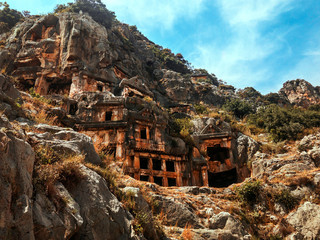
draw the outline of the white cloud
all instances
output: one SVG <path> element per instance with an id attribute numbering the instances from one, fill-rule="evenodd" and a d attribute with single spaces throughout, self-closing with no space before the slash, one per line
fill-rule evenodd
<path id="1" fill-rule="evenodd" d="M 285 32 L 274 29 L 267 35 L 261 32 L 266 23 L 273 23 L 279 15 L 291 9 L 290 0 L 272 0 L 268 1 L 260 0 L 219 0 L 218 5 L 222 19 L 228 24 L 224 25 L 231 31 L 227 41 L 221 46 L 214 45 L 215 39 L 204 44 L 199 42 L 193 55 L 195 60 L 194 62 L 197 67 L 202 66 L 215 74 L 219 77 L 238 88 L 243 88 L 247 86 L 252 86 L 256 87 L 264 81 L 271 78 L 271 71 L 270 66 L 263 64 L 265 60 L 280 49 L 284 47 L 291 51 L 284 39 Z"/>
<path id="2" fill-rule="evenodd" d="M 218 5 L 220 6 L 223 17 L 228 21 L 230 25 L 234 25 L 245 24 L 245 25 L 252 24 L 257 24 L 262 21 L 269 21 L 271 20 L 281 13 L 282 13 L 291 9 L 290 4 L 293 0 L 267 0 L 269 1 L 261 0 L 218 0 Z"/>
<path id="3" fill-rule="evenodd" d="M 301 59 L 282 79 L 283 82 L 290 80 L 298 79 L 298 78 L 307 80 L 309 82 L 315 86 L 320 86 L 320 73 L 319 69 L 320 63 L 320 50 L 319 48 L 317 49 L 313 49 L 309 50 L 303 55 Z M 319 42 L 320 44 L 320 40 L 319 38 Z"/>
<path id="4" fill-rule="evenodd" d="M 171 30 L 178 19 L 183 18 L 192 18 L 198 14 L 204 7 L 204 0 L 187 1 L 179 0 L 174 1 L 170 0 L 139 0 L 135 1 L 131 0 L 102 0 L 106 5 L 108 9 L 115 11 L 118 18 L 126 22 L 133 22 L 143 28 L 142 30 L 147 31 L 151 28 L 154 29 L 167 30 Z"/>

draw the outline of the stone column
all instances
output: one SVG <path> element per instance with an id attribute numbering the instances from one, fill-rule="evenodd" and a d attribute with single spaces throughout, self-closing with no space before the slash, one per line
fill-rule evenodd
<path id="1" fill-rule="evenodd" d="M 136 153 L 134 156 L 134 178 L 138 180 L 140 180 L 140 170 L 139 172 L 140 168 L 140 160 L 138 155 Z"/>
<path id="2" fill-rule="evenodd" d="M 202 167 L 201 170 L 202 174 L 203 186 L 207 186 L 207 187 L 209 186 L 208 179 L 208 171 L 206 166 Z"/>

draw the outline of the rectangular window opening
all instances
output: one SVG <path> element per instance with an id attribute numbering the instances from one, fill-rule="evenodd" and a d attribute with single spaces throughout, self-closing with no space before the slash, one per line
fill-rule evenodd
<path id="1" fill-rule="evenodd" d="M 147 181 L 145 182 L 149 181 L 149 176 L 143 175 L 140 176 L 140 181 Z"/>
<path id="2" fill-rule="evenodd" d="M 72 103 L 74 104 L 70 104 L 69 114 L 71 115 L 75 115 L 78 109 L 77 103 Z"/>
<path id="3" fill-rule="evenodd" d="M 108 111 L 107 113 L 106 111 L 105 117 L 105 121 L 111 121 L 112 119 L 112 111 Z"/>
<path id="4" fill-rule="evenodd" d="M 171 172 L 175 172 L 175 170 L 174 161 L 166 161 L 166 171 Z"/>
<path id="5" fill-rule="evenodd" d="M 162 170 L 162 163 L 160 159 L 152 159 L 153 165 L 153 170 L 160 170 L 158 171 Z"/>
<path id="6" fill-rule="evenodd" d="M 149 169 L 149 165 L 148 167 L 149 163 L 148 165 L 149 159 L 148 158 L 140 157 L 139 161 L 140 159 L 140 169 Z"/>
<path id="7" fill-rule="evenodd" d="M 159 186 L 163 186 L 163 177 L 158 177 L 154 176 L 154 183 L 158 184 Z"/>
<path id="8" fill-rule="evenodd" d="M 147 139 L 147 133 L 146 128 L 144 128 L 140 130 L 140 138 L 143 139 Z"/>
<path id="9" fill-rule="evenodd" d="M 207 153 L 208 157 L 210 157 L 209 161 L 218 161 L 222 163 L 224 163 L 226 159 L 228 159 L 230 156 L 229 152 L 229 148 L 221 147 L 220 145 L 216 145 L 213 147 L 207 147 Z"/>
<path id="10" fill-rule="evenodd" d="M 174 178 L 168 178 L 168 185 L 169 187 L 174 186 L 176 186 L 176 179 Z"/>

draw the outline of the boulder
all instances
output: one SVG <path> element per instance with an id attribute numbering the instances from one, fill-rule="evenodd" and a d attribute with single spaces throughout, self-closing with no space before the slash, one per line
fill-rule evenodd
<path id="1" fill-rule="evenodd" d="M 134 210 L 136 214 L 136 217 L 141 218 L 139 219 L 144 221 L 140 222 L 141 225 L 143 229 L 143 236 L 147 239 L 153 239 L 155 240 L 162 239 L 160 234 L 157 230 L 157 226 L 155 226 L 152 212 L 151 208 L 147 202 L 142 195 L 139 188 L 131 187 L 124 187 L 126 188 L 122 189 L 123 193 L 127 195 L 132 197 L 135 205 Z"/>
<path id="2" fill-rule="evenodd" d="M 45 132 L 43 133 L 28 133 L 28 136 L 32 138 L 36 142 L 40 143 L 40 144 L 49 146 L 58 152 L 64 154 L 85 154 L 85 161 L 90 162 L 96 164 L 100 164 L 101 160 L 96 152 L 91 138 L 84 134 L 79 133 L 70 129 L 57 127 L 55 126 L 51 126 L 44 124 L 40 124 L 35 126 L 36 129 Z"/>
<path id="3" fill-rule="evenodd" d="M 35 237 L 37 239 L 68 239 L 74 235 L 79 229 L 83 223 L 83 219 L 80 215 L 80 208 L 79 206 L 70 195 L 69 193 L 61 183 L 57 183 L 54 187 L 55 196 L 51 196 L 54 200 L 55 204 L 45 195 L 41 193 L 36 193 L 35 200 L 33 206 Z"/>
<path id="4" fill-rule="evenodd" d="M 238 133 L 238 135 L 235 141 L 233 152 L 234 153 L 235 161 L 237 162 L 238 166 L 237 171 L 238 169 L 238 178 L 244 180 L 245 178 L 250 176 L 250 171 L 248 167 L 248 163 L 253 159 L 255 153 L 259 150 L 260 146 L 260 144 L 256 141 L 250 137 L 241 133 Z"/>
<path id="5" fill-rule="evenodd" d="M 153 200 L 157 202 L 156 212 L 159 213 L 162 211 L 167 216 L 166 219 L 166 224 L 169 225 L 173 226 L 175 225 L 179 227 L 184 227 L 188 224 L 192 226 L 192 228 L 203 228 L 198 217 L 193 211 L 194 210 L 184 202 L 174 198 L 162 196 L 163 195 L 152 194 Z"/>
<path id="6" fill-rule="evenodd" d="M 73 199 L 79 204 L 80 210 L 80 214 L 83 219 L 83 223 L 78 232 L 73 235 L 73 239 L 84 239 L 93 240 L 106 239 L 110 240 L 127 239 L 137 239 L 134 233 L 131 223 L 133 219 L 131 215 L 123 208 L 121 203 L 117 199 L 109 190 L 106 181 L 100 175 L 82 165 L 81 170 L 84 177 L 77 185 L 68 190 Z"/>
<path id="7" fill-rule="evenodd" d="M 248 235 L 240 221 L 238 220 L 229 213 L 227 212 L 220 212 L 219 214 L 215 215 L 209 219 L 209 225 L 210 229 L 223 229 L 224 231 L 228 231 L 237 236 L 238 238 L 236 239 L 243 239 L 243 237 Z"/>
<path id="8" fill-rule="evenodd" d="M 306 202 L 300 206 L 297 210 L 291 213 L 287 216 L 287 222 L 293 226 L 297 232 L 301 234 L 304 237 L 298 239 L 320 239 L 320 206 L 316 204 L 310 202 Z"/>

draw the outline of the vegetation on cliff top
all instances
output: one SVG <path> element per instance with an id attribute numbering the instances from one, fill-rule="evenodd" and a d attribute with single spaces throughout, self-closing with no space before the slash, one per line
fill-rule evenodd
<path id="1" fill-rule="evenodd" d="M 23 17 L 22 13 L 16 10 L 10 8 L 9 4 L 6 2 L 0 2 L 0 34 L 5 32 L 9 30 Z"/>
<path id="2" fill-rule="evenodd" d="M 112 23 L 115 19 L 115 15 L 114 12 L 110 11 L 107 9 L 105 4 L 100 1 L 102 0 L 77 0 L 73 3 L 61 4 L 57 5 L 54 11 L 56 13 L 67 12 L 71 12 L 78 13 L 81 11 L 89 14 L 95 21 L 108 28 L 111 27 Z"/>

